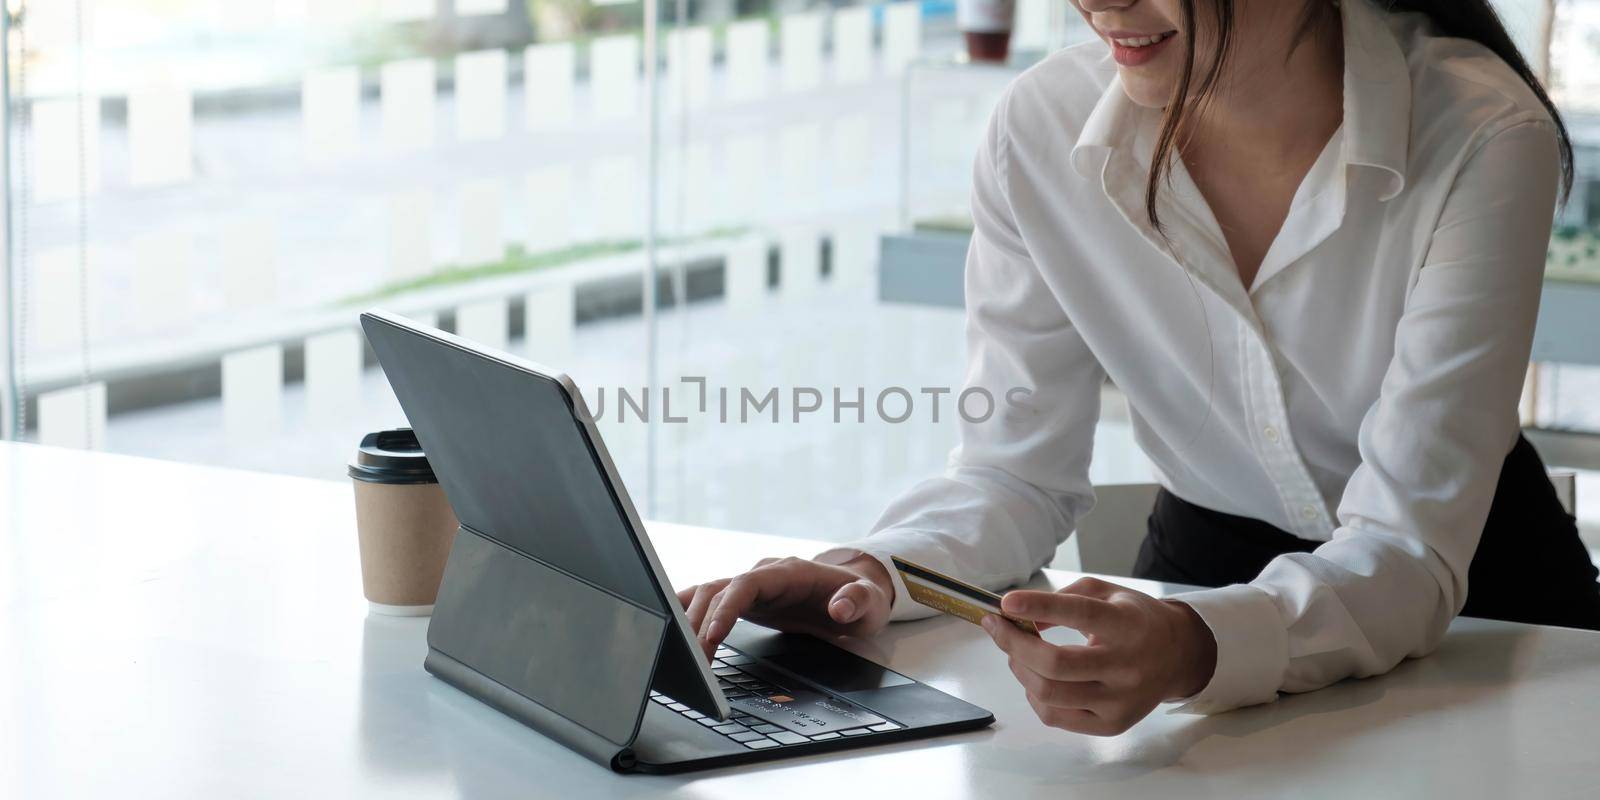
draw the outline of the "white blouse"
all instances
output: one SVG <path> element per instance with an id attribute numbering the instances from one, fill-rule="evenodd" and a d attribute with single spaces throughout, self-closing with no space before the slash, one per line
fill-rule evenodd
<path id="1" fill-rule="evenodd" d="M 1362 0 L 1345 0 L 1343 122 L 1301 184 L 1251 287 L 1242 285 L 1218 224 L 1179 159 L 1158 210 L 1169 240 L 1149 225 L 1142 199 L 1159 115 L 1128 100 L 1099 41 L 1062 50 L 1015 80 L 997 106 L 975 167 L 973 236 L 966 267 L 968 382 L 1001 397 L 1011 386 L 1032 389 L 1030 407 L 967 423 L 943 476 L 921 483 L 889 505 L 870 537 L 818 557 L 836 563 L 861 552 L 900 555 L 996 588 L 1017 584 L 1045 564 L 1094 502 L 1088 472 L 1102 380 L 1108 376 L 1128 397 L 1136 439 L 1171 492 L 1202 507 L 1262 520 L 1322 545 L 1311 553 L 1279 556 L 1251 583 L 1182 595 L 1211 628 L 1219 648 L 1214 679 L 1185 708 L 1207 714 L 1386 670 L 1433 649 L 1467 597 L 1467 575 L 1505 458 L 1518 435 L 1518 400 L 1529 355 L 1559 177 L 1555 126 L 1532 93 L 1503 62 L 1479 44 L 1436 35 L 1419 16 L 1389 14 Z M 896 579 L 894 619 L 924 616 Z"/>

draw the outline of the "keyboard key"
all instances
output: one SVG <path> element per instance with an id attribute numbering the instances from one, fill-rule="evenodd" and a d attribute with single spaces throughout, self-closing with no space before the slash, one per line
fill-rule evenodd
<path id="1" fill-rule="evenodd" d="M 690 719 L 695 720 L 703 719 L 705 715 L 693 710 L 683 711 L 683 715 Z"/>
<path id="2" fill-rule="evenodd" d="M 840 731 L 843 736 L 858 736 L 867 734 L 871 732 L 868 728 L 862 727 L 864 728 L 857 728 Z"/>
<path id="3" fill-rule="evenodd" d="M 773 734 L 785 730 L 781 727 L 769 724 L 761 724 L 753 727 L 753 730 L 765 734 Z"/>
<path id="4" fill-rule="evenodd" d="M 771 738 L 783 744 L 800 744 L 809 741 L 807 737 L 799 734 L 787 731 L 772 734 Z"/>
<path id="5" fill-rule="evenodd" d="M 652 701 L 663 704 L 667 704 L 673 701 L 661 695 L 653 695 L 651 698 Z"/>
<path id="6" fill-rule="evenodd" d="M 809 737 L 813 741 L 822 741 L 841 738 L 840 734 L 836 732 L 829 732 L 820 734 Z"/>
<path id="7" fill-rule="evenodd" d="M 763 738 L 763 739 L 749 741 L 744 743 L 746 747 L 757 750 L 778 747 L 778 743 L 771 740 Z"/>
<path id="8" fill-rule="evenodd" d="M 651 690 L 649 694 L 652 698 L 661 696 L 661 693 L 657 691 Z"/>
<path id="9" fill-rule="evenodd" d="M 724 724 L 720 721 L 709 717 L 703 717 L 695 720 L 698 723 L 708 727 L 712 727 Z"/>
<path id="10" fill-rule="evenodd" d="M 746 732 L 732 734 L 730 738 L 738 742 L 743 743 L 767 738 L 760 734 L 756 733 L 752 731 L 744 731 Z"/>
<path id="11" fill-rule="evenodd" d="M 734 666 L 753 663 L 754 659 L 741 654 L 733 654 L 728 656 L 720 657 L 720 660 L 725 664 Z"/>
<path id="12" fill-rule="evenodd" d="M 742 725 L 736 723 L 717 724 L 711 729 L 719 733 L 730 734 L 742 732 L 750 730 Z M 862 732 L 866 732 L 863 728 Z"/>
<path id="13" fill-rule="evenodd" d="M 712 670 L 713 675 L 720 677 L 728 677 L 742 675 L 738 670 L 732 667 L 723 666 L 721 667 L 714 667 Z"/>
<path id="14" fill-rule="evenodd" d="M 900 726 L 891 722 L 885 722 L 878 725 L 870 726 L 869 730 L 876 732 L 886 732 L 900 729 Z"/>
<path id="15" fill-rule="evenodd" d="M 688 711 L 689 707 L 681 703 L 670 703 L 667 707 L 673 711 L 682 712 Z"/>

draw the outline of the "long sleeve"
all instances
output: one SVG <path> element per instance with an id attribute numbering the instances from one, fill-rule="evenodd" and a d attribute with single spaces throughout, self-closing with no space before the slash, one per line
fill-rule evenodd
<path id="1" fill-rule="evenodd" d="M 1187 709 L 1207 713 L 1273 700 L 1279 691 L 1310 691 L 1349 676 L 1371 676 L 1433 650 L 1466 600 L 1468 570 L 1488 514 L 1503 461 L 1518 435 L 1517 403 L 1531 347 L 1558 176 L 1553 129 L 1545 119 L 1513 120 L 1467 156 L 1448 195 L 1396 330 L 1393 351 L 1377 400 L 1361 422 L 1357 442 L 1361 461 L 1342 495 L 1333 538 L 1311 553 L 1279 556 L 1250 584 L 1182 595 L 1210 626 L 1218 641 L 1218 664 L 1212 683 L 1188 703 Z"/>
<path id="2" fill-rule="evenodd" d="M 972 205 L 975 227 L 965 269 L 967 364 L 963 391 L 985 391 L 993 400 L 994 414 L 983 420 L 984 400 L 976 393 L 960 423 L 960 441 L 941 476 L 919 483 L 887 506 L 868 538 L 825 552 L 817 558 L 838 563 L 864 551 L 884 560 L 892 553 L 996 589 L 1019 583 L 1047 563 L 1093 501 L 1088 472 L 1104 373 L 1041 276 L 1017 228 L 1005 190 L 1007 146 L 1004 125 L 1006 101 L 1001 100 L 975 163 Z M 933 613 L 909 600 L 897 575 L 894 619 L 913 618 Z"/>

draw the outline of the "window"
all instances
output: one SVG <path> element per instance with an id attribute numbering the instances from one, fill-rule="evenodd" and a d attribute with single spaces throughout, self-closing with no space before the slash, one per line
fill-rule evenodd
<path id="1" fill-rule="evenodd" d="M 358 311 L 376 304 L 569 370 L 605 415 L 601 426 L 644 513 L 662 519 L 830 539 L 859 536 L 890 497 L 938 469 L 954 441 L 963 352 L 959 275 L 972 151 L 997 92 L 1023 65 L 1089 34 L 1070 6 L 1051 0 L 1020 0 L 1008 67 L 964 62 L 950 2 L 940 1 L 701 0 L 661 6 L 655 47 L 646 40 L 645 5 L 581 0 L 9 0 L 7 431 L 30 441 L 335 479 L 362 433 L 404 421 L 355 325 Z M 1591 262 L 1600 210 L 1600 127 L 1592 118 L 1600 2 L 1561 2 L 1551 40 L 1553 93 L 1572 110 L 1584 175 L 1552 248 L 1552 272 Z M 1593 369 L 1566 365 L 1539 375 L 1537 409 L 1546 423 L 1600 430 Z M 1149 481 L 1114 388 L 1109 390 L 1094 469 L 1097 481 Z M 1537 43 L 1543 3 L 1505 3 L 1521 41 Z M 653 391 L 642 415 L 617 399 Z"/>

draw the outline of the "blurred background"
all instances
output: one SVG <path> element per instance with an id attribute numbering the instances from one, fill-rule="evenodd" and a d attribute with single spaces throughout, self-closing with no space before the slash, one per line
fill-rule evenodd
<path id="1" fill-rule="evenodd" d="M 7 0 L 5 82 L 7 253 L 5 431 L 26 441 L 337 480 L 362 433 L 405 422 L 357 328 L 357 312 L 375 304 L 569 371 L 583 389 L 637 503 L 649 518 L 834 540 L 861 536 L 890 497 L 939 470 L 955 438 L 953 398 L 963 367 L 960 272 L 968 234 L 967 185 L 978 136 L 1000 88 L 1035 61 L 1090 34 L 1066 0 L 1018 0 L 1008 59 L 978 64 L 966 57 L 951 0 L 868 3 L 803 0 L 662 0 L 650 40 L 643 3 L 575 0 Z M 1600 0 L 1501 0 L 1502 13 L 1566 113 L 1579 149 L 1579 182 L 1552 235 L 1544 310 L 1523 409 L 1530 435 L 1550 463 L 1578 470 L 1578 514 L 1592 545 L 1600 545 L 1600 154 Z M 1115 387 L 1106 387 L 1092 473 L 1097 484 L 1150 481 Z M 777 392 L 777 407 L 741 419 L 741 390 Z M 796 388 L 816 389 L 821 409 L 795 417 Z M 618 400 L 652 393 L 643 415 Z"/>

